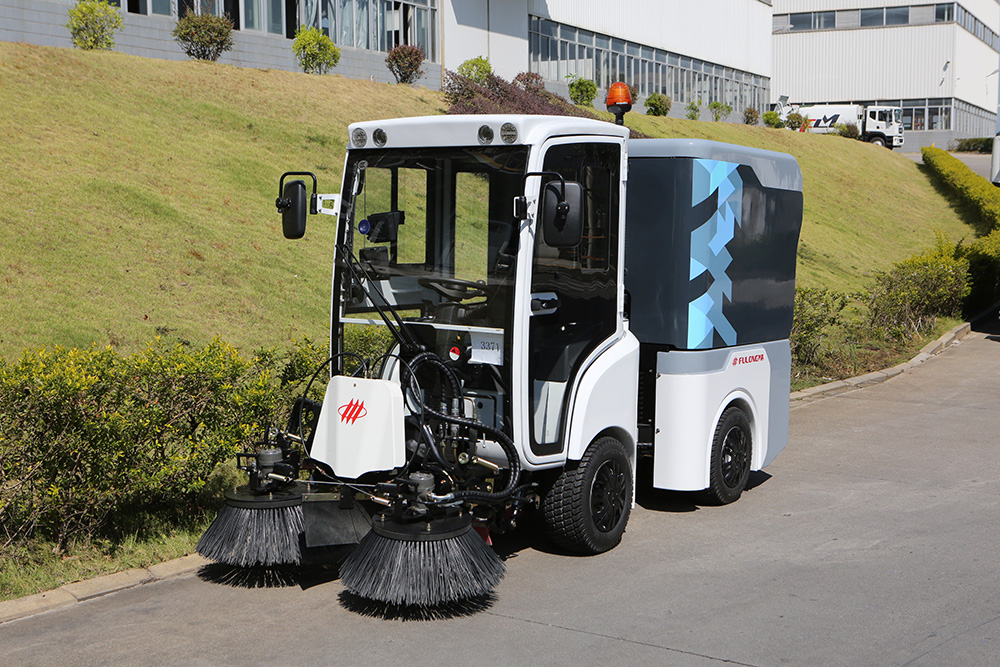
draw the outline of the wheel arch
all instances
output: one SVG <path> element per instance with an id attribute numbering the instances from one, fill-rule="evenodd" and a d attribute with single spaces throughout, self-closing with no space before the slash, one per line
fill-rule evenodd
<path id="1" fill-rule="evenodd" d="M 742 410 L 748 420 L 751 431 L 751 470 L 759 470 L 762 464 L 762 449 L 760 445 L 763 441 L 762 427 L 754 400 L 748 392 L 742 389 L 735 389 L 722 401 L 711 425 L 710 433 L 714 434 L 726 410 L 733 406 Z M 706 469 L 708 475 L 711 464 L 711 457 L 710 455 Z M 708 451 L 711 452 L 712 443 L 710 439 L 708 443 Z"/>

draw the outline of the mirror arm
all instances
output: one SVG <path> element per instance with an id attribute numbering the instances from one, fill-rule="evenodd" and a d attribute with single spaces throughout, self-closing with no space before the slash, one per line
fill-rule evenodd
<path id="1" fill-rule="evenodd" d="M 553 176 L 559 179 L 561 185 L 560 202 L 559 201 L 560 212 L 563 212 L 561 207 L 565 204 L 565 181 L 562 175 L 557 172 L 551 171 L 542 171 L 538 172 L 529 172 L 525 174 L 524 181 L 526 182 L 527 178 L 534 176 Z"/>

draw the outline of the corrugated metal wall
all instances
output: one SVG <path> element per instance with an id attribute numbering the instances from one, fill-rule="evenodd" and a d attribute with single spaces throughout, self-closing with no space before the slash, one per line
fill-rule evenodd
<path id="1" fill-rule="evenodd" d="M 791 101 L 826 101 L 953 96 L 954 70 L 950 64 L 945 70 L 945 63 L 952 60 L 957 33 L 963 29 L 953 24 L 936 24 L 876 30 L 842 30 L 793 33 L 776 36 L 774 40 L 774 73 L 772 79 L 772 102 L 782 95 L 788 95 Z"/>

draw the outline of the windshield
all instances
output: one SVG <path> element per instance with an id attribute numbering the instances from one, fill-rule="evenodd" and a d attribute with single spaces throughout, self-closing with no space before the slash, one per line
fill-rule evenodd
<path id="1" fill-rule="evenodd" d="M 897 108 L 893 110 L 893 121 L 896 125 L 901 123 L 901 108 Z"/>
<path id="2" fill-rule="evenodd" d="M 513 198 L 522 193 L 528 149 L 524 147 L 487 147 L 479 148 L 406 149 L 354 151 L 349 156 L 346 171 L 341 238 L 350 245 L 365 275 L 360 281 L 349 278 L 342 257 L 337 266 L 345 280 L 341 316 L 344 321 L 357 322 L 359 318 L 381 323 L 375 307 L 393 306 L 405 320 L 428 323 L 451 329 L 504 328 L 511 314 L 518 225 L 513 216 Z"/>

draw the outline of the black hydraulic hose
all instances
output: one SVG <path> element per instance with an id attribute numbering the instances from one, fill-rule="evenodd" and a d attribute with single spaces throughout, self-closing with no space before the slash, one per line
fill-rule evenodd
<path id="1" fill-rule="evenodd" d="M 453 494 L 454 499 L 459 500 L 486 503 L 504 502 L 517 488 L 521 472 L 519 456 L 512 440 L 502 431 L 486 424 L 472 419 L 447 415 L 438 412 L 428 406 L 424 406 L 428 413 L 446 422 L 489 433 L 494 436 L 507 457 L 510 469 L 510 478 L 505 488 L 499 492 L 458 491 Z"/>
<path id="2" fill-rule="evenodd" d="M 460 384 L 453 370 L 442 361 L 439 356 L 431 352 L 422 352 L 411 359 L 408 368 L 412 374 L 422 363 L 429 363 L 437 368 L 448 381 L 451 387 L 451 398 L 459 399 L 463 396 Z"/>

